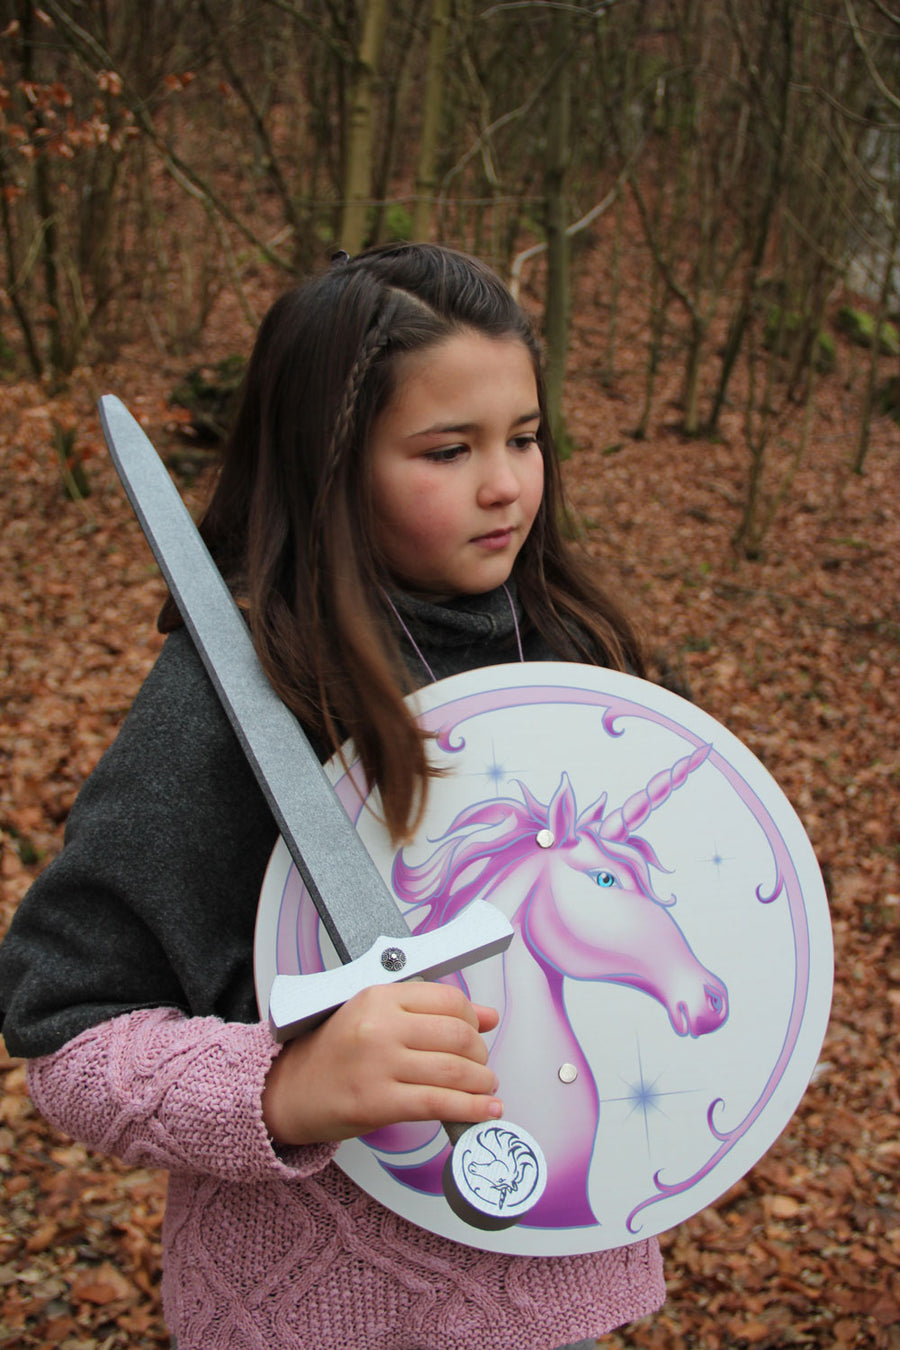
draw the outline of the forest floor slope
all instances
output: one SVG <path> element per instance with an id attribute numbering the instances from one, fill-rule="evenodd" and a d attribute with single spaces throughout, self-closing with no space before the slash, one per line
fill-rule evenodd
<path id="1" fill-rule="evenodd" d="M 665 369 L 649 438 L 630 439 L 642 393 L 638 356 L 602 388 L 598 352 L 604 338 L 588 286 L 576 306 L 569 405 L 570 429 L 579 448 L 565 468 L 568 491 L 587 546 L 610 588 L 628 598 L 646 634 L 656 667 L 748 744 L 775 776 L 805 822 L 825 875 L 834 921 L 837 969 L 833 1014 L 819 1070 L 795 1118 L 765 1159 L 718 1203 L 664 1238 L 670 1294 L 662 1314 L 610 1340 L 612 1345 L 651 1349 L 802 1346 L 900 1348 L 900 1053 L 900 812 L 900 432 L 889 420 L 876 420 L 864 477 L 849 472 L 863 381 L 860 357 L 842 346 L 838 371 L 817 385 L 807 452 L 757 562 L 737 558 L 730 545 L 749 471 L 738 409 L 726 410 L 719 440 L 683 439 Z M 0 718 L 1 931 L 28 883 L 56 849 L 76 789 L 111 739 L 160 644 L 153 625 L 163 592 L 157 572 L 106 458 L 93 408 L 97 394 L 115 390 L 141 419 L 156 444 L 184 468 L 185 452 L 167 396 L 185 367 L 136 349 L 113 365 L 78 372 L 67 393 L 51 397 L 35 382 L 7 385 L 0 401 L 0 655 L 5 691 Z M 0 1158 L 4 1196 L 0 1221 L 0 1346 L 146 1350 L 166 1343 L 158 1304 L 158 1242 L 164 1191 L 163 1178 L 97 1158 L 45 1126 L 28 1102 L 21 1062 L 0 1060 Z M 74 427 L 92 492 L 81 504 L 64 497 L 53 442 L 54 424 Z M 206 491 L 202 474 L 178 481 L 195 508 Z M 209 348 L 214 356 L 235 348 L 225 325 Z"/>

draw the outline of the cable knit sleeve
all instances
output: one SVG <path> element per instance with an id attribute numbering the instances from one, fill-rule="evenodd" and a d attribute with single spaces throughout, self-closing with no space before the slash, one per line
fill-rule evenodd
<path id="1" fill-rule="evenodd" d="M 228 1182 L 310 1176 L 330 1163 L 337 1145 L 326 1144 L 275 1150 L 262 1118 L 261 1097 L 267 1071 L 279 1049 L 263 1024 L 228 1023 L 214 1017 L 190 1018 L 172 1009 L 158 1008 L 129 1013 L 91 1027 L 53 1053 L 29 1062 L 28 1083 L 34 1102 L 48 1120 L 63 1131 L 102 1152 L 118 1156 L 128 1164 L 207 1174 Z"/>

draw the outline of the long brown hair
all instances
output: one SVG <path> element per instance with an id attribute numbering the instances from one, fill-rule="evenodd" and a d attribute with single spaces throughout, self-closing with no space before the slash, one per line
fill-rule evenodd
<path id="1" fill-rule="evenodd" d="M 226 579 L 247 613 L 258 655 L 276 691 L 318 743 L 333 750 L 351 735 L 369 783 L 379 787 L 385 820 L 395 841 L 414 830 L 423 809 L 429 770 L 426 741 L 402 699 L 412 686 L 384 604 L 383 589 L 391 580 L 377 548 L 370 503 L 367 445 L 373 420 L 392 399 L 398 355 L 440 344 L 461 331 L 521 340 L 532 357 L 542 417 L 539 439 L 544 463 L 544 496 L 539 512 L 514 566 L 525 617 L 562 658 L 643 670 L 640 649 L 631 623 L 595 583 L 589 563 L 566 543 L 561 533 L 562 491 L 558 461 L 549 432 L 539 348 L 529 321 L 493 270 L 464 254 L 433 245 L 399 244 L 371 249 L 280 297 L 264 319 L 249 364 L 239 408 L 201 532 Z M 179 625 L 180 619 L 171 599 L 159 618 L 163 632 Z"/>

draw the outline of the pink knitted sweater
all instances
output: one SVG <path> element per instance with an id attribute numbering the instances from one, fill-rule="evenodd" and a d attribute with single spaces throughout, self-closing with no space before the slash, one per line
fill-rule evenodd
<path id="1" fill-rule="evenodd" d="M 333 1164 L 330 1144 L 275 1151 L 262 1121 L 261 1094 L 268 1067 L 278 1050 L 265 1026 L 186 1017 L 171 1009 L 148 1009 L 124 1015 L 85 1031 L 52 1055 L 30 1061 L 29 1080 L 34 1102 L 49 1120 L 73 1137 L 135 1165 L 169 1169 L 170 1183 L 165 1224 L 163 1290 L 165 1316 L 181 1350 L 542 1350 L 601 1334 L 658 1308 L 664 1297 L 661 1259 L 655 1239 L 610 1252 L 562 1258 L 506 1257 L 461 1246 L 423 1231 L 371 1200 Z"/>

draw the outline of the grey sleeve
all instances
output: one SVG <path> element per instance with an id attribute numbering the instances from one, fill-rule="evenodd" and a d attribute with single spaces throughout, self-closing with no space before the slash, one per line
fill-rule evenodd
<path id="1" fill-rule="evenodd" d="M 180 629 L 169 638 L 117 738 L 79 794 L 68 823 L 64 847 L 24 897 L 0 951 L 0 1013 L 9 1053 L 31 1057 L 51 1053 L 86 1028 L 136 1008 L 171 1006 L 190 1014 L 251 1022 L 256 1016 L 251 957 L 256 905 L 266 863 L 277 836 L 275 824 L 187 633 Z"/>

